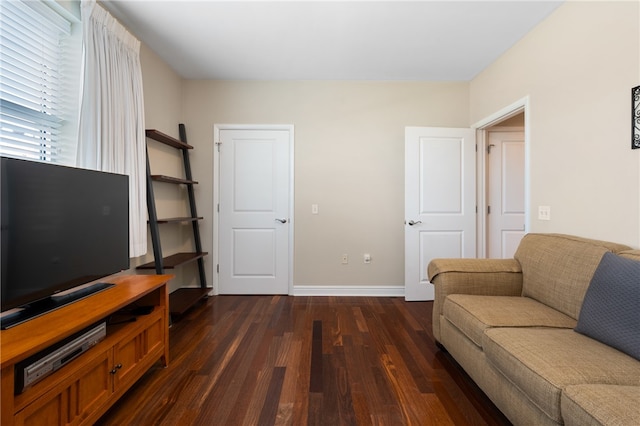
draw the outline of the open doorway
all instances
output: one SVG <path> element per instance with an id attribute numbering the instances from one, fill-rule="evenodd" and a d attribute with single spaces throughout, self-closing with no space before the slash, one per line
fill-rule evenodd
<path id="1" fill-rule="evenodd" d="M 525 98 L 473 125 L 477 132 L 478 149 L 477 162 L 478 177 L 477 182 L 478 213 L 477 217 L 478 245 L 477 249 L 478 257 L 493 258 L 512 258 L 521 239 L 529 229 L 529 186 L 528 165 L 529 161 L 528 112 L 528 98 Z"/>
<path id="2" fill-rule="evenodd" d="M 525 162 L 524 137 L 524 113 L 522 112 L 514 116 L 485 129 L 486 135 L 485 169 L 486 179 L 485 197 L 487 205 L 485 222 L 486 230 L 486 258 L 512 258 L 525 232 L 524 181 L 525 176 L 524 169 Z"/>

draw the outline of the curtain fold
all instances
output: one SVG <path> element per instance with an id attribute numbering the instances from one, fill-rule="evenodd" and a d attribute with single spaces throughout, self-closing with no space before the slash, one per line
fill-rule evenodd
<path id="1" fill-rule="evenodd" d="M 76 166 L 84 168 L 129 175 L 130 194 L 129 222 L 130 232 L 130 257 L 137 257 L 147 253 L 146 195 L 146 149 L 142 75 L 139 55 L 140 42 L 132 35 L 110 14 L 93 0 L 83 0 L 81 5 L 83 32 L 83 75 L 79 125 L 79 133 Z"/>

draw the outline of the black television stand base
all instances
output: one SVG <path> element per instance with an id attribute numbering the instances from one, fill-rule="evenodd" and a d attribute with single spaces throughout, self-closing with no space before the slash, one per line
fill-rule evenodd
<path id="1" fill-rule="evenodd" d="M 77 290 L 54 295 L 31 303 L 23 306 L 14 312 L 4 314 L 0 321 L 0 329 L 4 330 L 15 326 L 40 316 L 69 304 L 85 298 L 114 286 L 112 283 L 97 282 L 83 287 Z"/>

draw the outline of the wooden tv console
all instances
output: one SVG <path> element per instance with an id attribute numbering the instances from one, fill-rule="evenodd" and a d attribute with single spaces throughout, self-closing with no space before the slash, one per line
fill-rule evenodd
<path id="1" fill-rule="evenodd" d="M 16 425 L 40 425 L 93 424 L 119 398 L 159 359 L 165 367 L 169 360 L 168 325 L 168 282 L 173 275 L 127 275 L 101 280 L 115 283 L 113 287 L 14 327 L 0 332 L 0 366 L 1 370 L 0 405 L 1 413 L 0 422 L 3 426 Z M 57 371 L 29 387 L 19 394 L 15 393 L 15 364 L 92 325 L 105 320 L 114 314 L 140 306 L 153 307 L 152 312 L 135 315 L 135 319 L 107 326 L 106 338 Z"/>

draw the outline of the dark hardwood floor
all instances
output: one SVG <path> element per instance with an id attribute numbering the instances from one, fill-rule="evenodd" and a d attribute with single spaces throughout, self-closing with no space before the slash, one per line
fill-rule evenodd
<path id="1" fill-rule="evenodd" d="M 173 325 L 170 331 L 170 365 L 166 368 L 156 365 L 99 421 L 98 425 L 504 425 L 509 423 L 447 353 L 440 351 L 434 343 L 431 331 L 432 302 L 407 302 L 397 298 L 251 296 L 215 296 L 195 307 Z"/>

